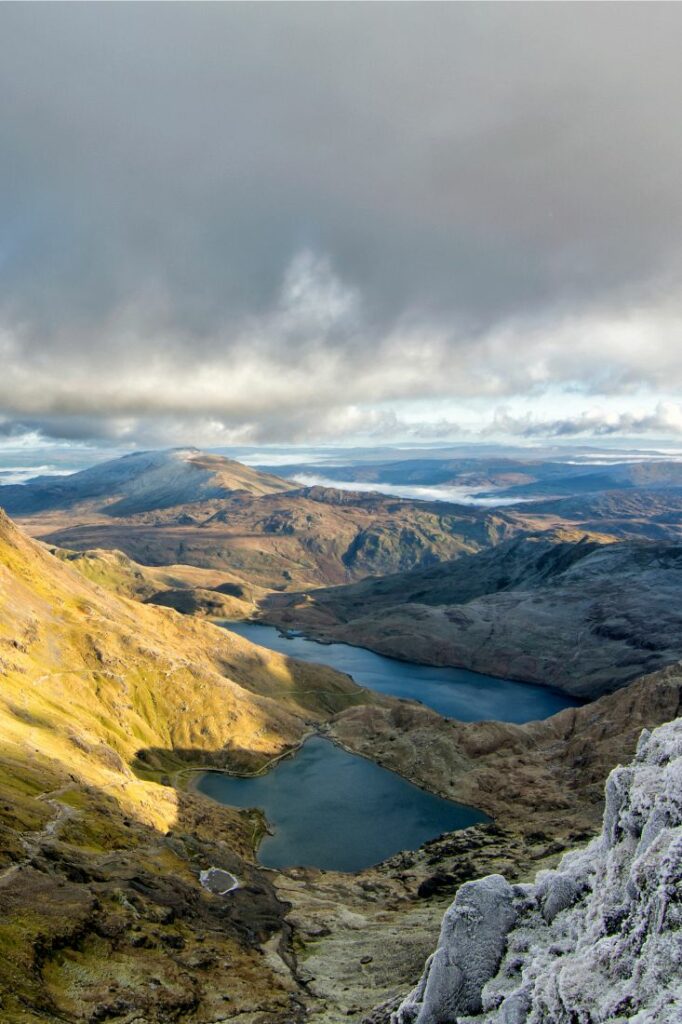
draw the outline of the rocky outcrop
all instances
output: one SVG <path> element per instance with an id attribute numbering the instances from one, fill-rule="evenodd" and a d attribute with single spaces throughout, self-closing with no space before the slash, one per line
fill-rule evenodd
<path id="1" fill-rule="evenodd" d="M 615 769 L 608 778 L 602 833 L 585 848 L 567 854 L 556 870 L 539 872 L 534 885 L 509 885 L 501 875 L 495 875 L 462 885 L 444 919 L 437 949 L 427 963 L 418 985 L 387 1020 L 395 1024 L 617 1024 L 631 1019 L 639 1024 L 672 1024 L 682 1017 L 682 718 L 649 732 L 643 731 L 633 763 Z"/>

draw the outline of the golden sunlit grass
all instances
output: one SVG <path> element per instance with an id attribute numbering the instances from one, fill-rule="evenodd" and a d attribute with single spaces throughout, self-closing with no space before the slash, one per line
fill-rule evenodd
<path id="1" fill-rule="evenodd" d="M 112 978 L 141 999 L 142 956 L 163 980 L 157 997 L 173 1001 L 182 977 L 169 958 L 107 938 L 154 909 L 138 910 L 129 878 L 145 878 L 145 886 L 191 893 L 190 907 L 207 899 L 198 882 L 198 868 L 207 866 L 203 843 L 216 851 L 209 856 L 253 857 L 253 840 L 263 831 L 261 816 L 227 808 L 167 784 L 191 766 L 203 765 L 253 771 L 292 747 L 318 722 L 337 711 L 372 698 L 343 675 L 262 650 L 215 625 L 124 596 L 183 582 L 201 583 L 202 569 L 143 570 L 119 554 L 91 552 L 75 561 L 66 553 L 57 558 L 41 544 L 26 537 L 0 512 L 0 893 L 4 911 L 0 925 L 0 994 L 3 1024 L 51 1018 L 49 1006 L 61 1015 L 77 1012 L 84 998 L 103 999 Z M 251 954 L 226 934 L 216 938 L 249 978 Z M 178 921 L 172 941 L 194 943 L 192 928 Z M 267 976 L 262 991 L 277 1001 L 279 984 Z M 65 875 L 47 869 L 47 862 L 66 857 Z M 78 880 L 101 877 L 99 897 Z M 254 991 L 246 985 L 241 997 L 248 1003 Z"/>

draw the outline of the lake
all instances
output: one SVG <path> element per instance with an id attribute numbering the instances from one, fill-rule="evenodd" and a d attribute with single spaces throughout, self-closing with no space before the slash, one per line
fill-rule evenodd
<path id="1" fill-rule="evenodd" d="M 376 863 L 402 850 L 414 849 L 438 835 L 490 820 L 481 811 L 440 798 L 420 789 L 396 774 L 366 759 L 349 753 L 320 737 L 312 737 L 292 757 L 281 760 L 268 774 L 252 778 L 238 778 L 215 772 L 203 774 L 197 785 L 199 791 L 222 803 L 238 807 L 260 807 L 264 812 L 274 833 L 265 837 L 259 848 L 258 859 L 266 867 L 281 868 L 299 865 L 313 866 L 329 870 L 356 871 Z"/>
<path id="2" fill-rule="evenodd" d="M 396 697 L 417 700 L 446 716 L 465 721 L 493 720 L 520 723 L 546 718 L 568 707 L 579 706 L 582 701 L 551 688 L 488 676 L 463 669 L 426 666 L 389 658 L 364 649 L 340 643 L 322 644 L 297 635 L 291 637 L 281 634 L 277 628 L 263 624 L 246 622 L 221 622 L 222 626 L 262 646 L 305 661 L 322 663 L 352 676 L 357 683 L 370 689 Z"/>
<path id="3" fill-rule="evenodd" d="M 414 849 L 444 832 L 454 831 L 488 819 L 481 811 L 434 796 L 370 761 L 347 752 L 321 737 L 311 737 L 295 755 L 279 762 L 267 775 L 244 779 L 215 772 L 203 774 L 198 784 L 199 791 L 227 805 L 260 808 L 264 811 L 273 832 L 263 840 L 257 855 L 263 866 L 279 868 L 301 865 L 352 872 L 370 866 L 403 849 Z M 465 721 L 489 719 L 520 723 L 545 718 L 580 701 L 550 688 L 487 676 L 461 669 L 432 667 L 404 662 L 341 643 L 321 644 L 298 635 L 286 636 L 270 625 L 244 622 L 224 622 L 220 625 L 262 646 L 305 661 L 322 663 L 352 676 L 361 686 L 397 697 L 418 700 L 442 714 Z"/>

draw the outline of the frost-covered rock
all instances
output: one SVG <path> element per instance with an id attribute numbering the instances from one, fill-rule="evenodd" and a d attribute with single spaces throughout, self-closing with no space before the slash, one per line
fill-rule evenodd
<path id="1" fill-rule="evenodd" d="M 479 881 L 464 884 L 458 891 L 456 899 L 444 916 L 437 950 L 430 959 L 419 986 L 401 1009 L 400 1021 L 422 1021 L 436 1022 L 453 1018 L 456 1011 L 476 1012 L 481 1009 L 481 991 L 485 983 L 496 970 L 503 953 L 507 934 L 518 915 L 514 905 L 514 891 L 501 875 L 491 875 Z"/>
<path id="2" fill-rule="evenodd" d="M 608 778 L 602 834 L 585 848 L 565 855 L 557 870 L 538 873 L 535 884 L 510 886 L 498 875 L 463 885 L 445 916 L 438 945 L 415 989 L 391 1016 L 392 1024 L 667 1024 L 682 1023 L 682 718 L 642 734 L 633 764 L 615 769 Z"/>

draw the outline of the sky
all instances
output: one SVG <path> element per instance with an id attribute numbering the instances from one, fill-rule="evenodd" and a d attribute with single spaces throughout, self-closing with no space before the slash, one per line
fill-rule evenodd
<path id="1" fill-rule="evenodd" d="M 682 135 L 680 128 L 682 4 L 286 4 L 0 4 L 0 451 L 36 447 L 394 443 L 493 440 L 529 445 L 541 439 L 679 439 L 682 434 Z"/>

